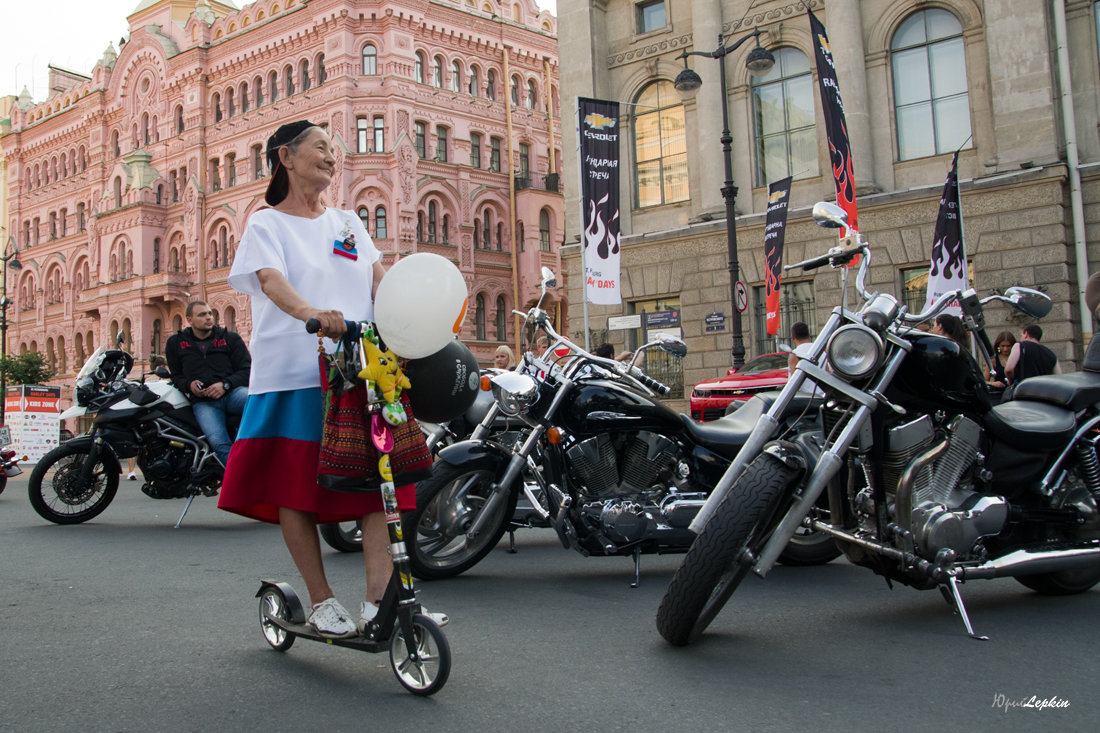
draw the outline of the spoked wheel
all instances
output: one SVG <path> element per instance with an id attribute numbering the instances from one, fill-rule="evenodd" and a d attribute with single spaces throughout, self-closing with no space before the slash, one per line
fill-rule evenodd
<path id="1" fill-rule="evenodd" d="M 29 500 L 36 512 L 45 519 L 58 524 L 75 524 L 94 518 L 106 509 L 113 499 L 118 489 L 120 470 L 112 454 L 105 457 L 101 454 L 88 476 L 84 476 L 84 463 L 92 448 L 90 441 L 65 443 L 48 452 L 32 471 L 28 485 Z"/>
<path id="2" fill-rule="evenodd" d="M 435 579 L 455 576 L 474 566 L 492 550 L 502 537 L 515 510 L 518 493 L 511 491 L 507 499 L 499 504 L 474 539 L 466 536 L 484 508 L 496 476 L 493 471 L 459 467 L 437 461 L 430 477 L 417 486 L 416 508 L 409 516 L 408 525 L 416 529 L 410 549 L 410 564 L 414 574 L 420 579 Z"/>
<path id="3" fill-rule="evenodd" d="M 410 646 L 407 642 L 399 624 L 396 625 L 390 643 L 390 657 L 391 667 L 400 683 L 413 694 L 424 696 L 432 695 L 443 687 L 448 679 L 451 666 L 451 654 L 449 644 L 441 629 L 432 619 L 421 613 L 413 617 L 413 631 L 415 638 Z"/>
<path id="4" fill-rule="evenodd" d="M 774 509 L 778 499 L 800 472 L 768 453 L 762 453 L 753 460 L 727 493 L 713 515 L 691 545 L 662 599 L 657 614 L 657 627 L 662 636 L 673 645 L 683 646 L 695 641 L 710 624 L 751 569 L 751 561 L 745 558 L 747 549 L 752 555 L 758 552 L 773 529 Z"/>
<path id="5" fill-rule="evenodd" d="M 271 621 L 272 617 L 285 621 L 290 621 L 291 612 L 286 598 L 279 589 L 269 586 L 260 593 L 259 614 L 261 629 L 266 640 L 276 651 L 286 651 L 292 646 L 296 638 L 295 634 L 280 627 Z"/>
<path id="6" fill-rule="evenodd" d="M 1071 529 L 1054 533 L 1049 539 L 1056 541 L 1085 542 L 1100 539 L 1100 513 L 1097 508 L 1097 504 L 1075 470 L 1067 476 L 1067 481 L 1072 481 L 1075 485 L 1065 491 L 1057 504 L 1059 508 L 1075 507 L 1084 520 L 1082 524 Z M 1100 582 L 1100 565 L 1094 563 L 1081 568 L 1021 576 L 1016 577 L 1017 581 L 1026 587 L 1042 595 L 1054 596 L 1073 595 L 1087 591 Z"/>
<path id="7" fill-rule="evenodd" d="M 359 521 L 348 521 L 336 523 L 320 525 L 320 535 L 329 546 L 341 552 L 359 552 L 362 548 L 362 536 Z"/>

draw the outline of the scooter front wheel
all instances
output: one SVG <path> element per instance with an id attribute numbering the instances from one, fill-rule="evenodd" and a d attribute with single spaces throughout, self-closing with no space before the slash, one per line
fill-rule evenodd
<path id="1" fill-rule="evenodd" d="M 443 688 L 449 676 L 451 665 L 451 654 L 448 641 L 435 621 L 423 614 L 416 614 L 412 620 L 414 638 L 408 643 L 399 623 L 395 625 L 390 644 L 390 663 L 395 675 L 400 683 L 411 693 L 421 696 L 429 696 Z"/>
<path id="2" fill-rule="evenodd" d="M 270 585 L 260 593 L 259 616 L 262 632 L 267 642 L 277 651 L 286 651 L 292 646 L 296 638 L 295 634 L 284 629 L 271 621 L 272 617 L 285 621 L 291 621 L 291 613 L 287 599 L 279 589 Z"/>

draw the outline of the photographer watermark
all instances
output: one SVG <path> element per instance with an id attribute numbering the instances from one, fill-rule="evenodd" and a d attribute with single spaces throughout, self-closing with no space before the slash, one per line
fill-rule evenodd
<path id="1" fill-rule="evenodd" d="M 1016 699 L 1012 699 L 1003 694 L 997 693 L 994 697 L 992 707 L 1001 709 L 1006 712 L 1011 709 L 1030 709 L 1039 710 L 1069 708 L 1070 702 L 1055 696 L 1043 698 L 1034 695 Z"/>

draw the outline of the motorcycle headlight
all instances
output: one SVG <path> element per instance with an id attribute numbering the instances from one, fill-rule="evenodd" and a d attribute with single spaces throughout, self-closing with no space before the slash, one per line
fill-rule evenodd
<path id="1" fill-rule="evenodd" d="M 514 372 L 504 372 L 492 377 L 493 395 L 500 407 L 502 412 L 510 416 L 520 415 L 532 406 L 538 399 L 538 383 L 531 376 Z"/>
<path id="2" fill-rule="evenodd" d="M 879 364 L 883 351 L 881 342 L 875 333 L 867 327 L 851 324 L 840 328 L 830 339 L 827 352 L 829 363 L 835 373 L 849 380 L 861 379 L 871 373 Z"/>

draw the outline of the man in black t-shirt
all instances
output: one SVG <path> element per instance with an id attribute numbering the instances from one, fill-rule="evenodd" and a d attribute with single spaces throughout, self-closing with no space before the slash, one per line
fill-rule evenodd
<path id="1" fill-rule="evenodd" d="M 1021 340 L 1013 346 L 1005 366 L 1006 374 L 1014 384 L 1030 377 L 1051 374 L 1062 374 L 1061 369 L 1056 356 L 1053 351 L 1040 343 L 1042 336 L 1042 329 L 1038 325 L 1030 324 L 1024 328 Z"/>

